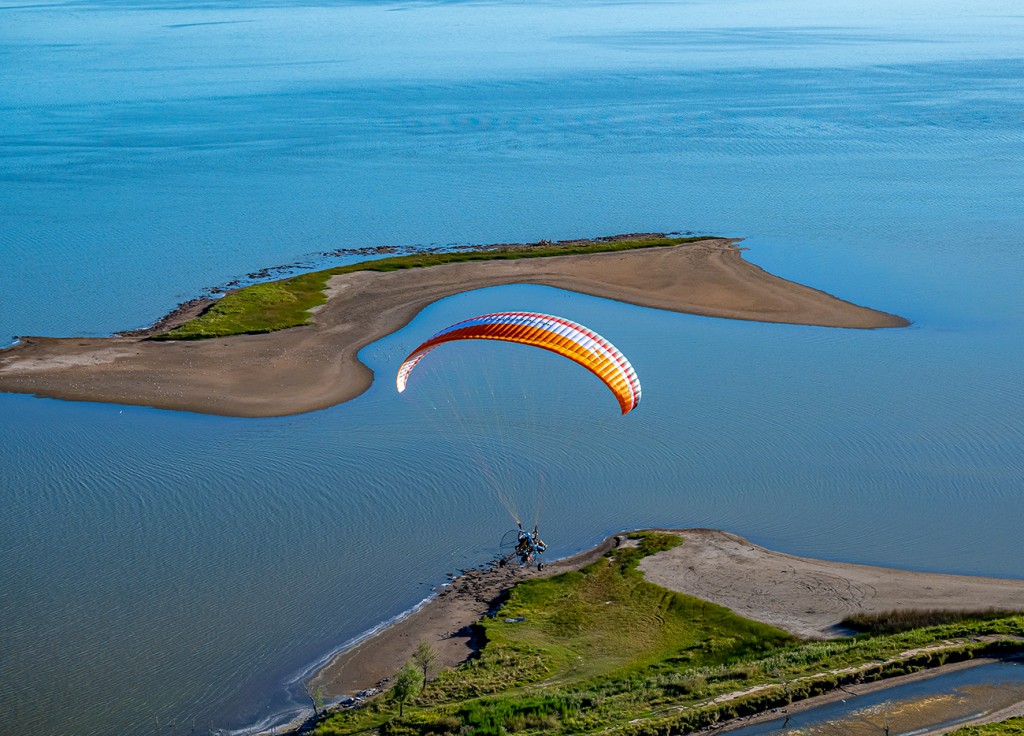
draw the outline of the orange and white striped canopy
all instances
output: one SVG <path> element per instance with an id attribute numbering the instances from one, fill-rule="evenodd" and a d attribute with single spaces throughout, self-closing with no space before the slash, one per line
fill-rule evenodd
<path id="1" fill-rule="evenodd" d="M 641 386 L 634 369 L 622 353 L 603 337 L 582 325 L 560 317 L 530 312 L 502 312 L 474 317 L 444 328 L 412 351 L 399 368 L 396 381 L 398 392 L 404 392 L 410 372 L 427 354 L 442 344 L 456 340 L 487 339 L 523 344 L 545 349 L 571 359 L 593 373 L 604 382 L 616 397 L 623 414 L 630 412 L 638 405 L 641 397 Z"/>

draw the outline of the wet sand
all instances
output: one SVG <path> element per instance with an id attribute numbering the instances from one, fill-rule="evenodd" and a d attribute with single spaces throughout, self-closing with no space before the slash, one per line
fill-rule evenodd
<path id="1" fill-rule="evenodd" d="M 843 301 L 823 292 L 779 278 L 744 260 L 735 240 L 718 239 L 667 247 L 583 255 L 460 263 L 383 273 L 366 271 L 336 276 L 328 282 L 328 302 L 315 311 L 315 324 L 270 333 L 195 341 L 149 341 L 137 334 L 105 338 L 57 338 L 23 337 L 18 345 L 0 351 L 0 390 L 60 399 L 107 402 L 242 417 L 282 416 L 322 409 L 357 397 L 371 385 L 374 373 L 356 358 L 359 349 L 407 325 L 423 308 L 440 299 L 469 290 L 514 283 L 540 284 L 657 309 L 733 319 L 864 329 L 906 326 L 906 319 Z"/>

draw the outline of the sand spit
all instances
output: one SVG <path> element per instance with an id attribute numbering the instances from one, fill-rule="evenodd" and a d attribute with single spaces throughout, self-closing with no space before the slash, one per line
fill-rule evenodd
<path id="1" fill-rule="evenodd" d="M 683 545 L 644 559 L 639 565 L 649 582 L 729 607 L 739 615 L 773 625 L 802 637 L 825 638 L 847 634 L 838 627 L 841 620 L 852 614 L 915 608 L 967 610 L 990 608 L 1024 611 L 1024 581 L 917 572 L 803 558 L 764 549 L 739 536 L 715 529 L 666 530 L 684 537 Z M 333 697 L 350 696 L 372 687 L 399 670 L 422 640 L 436 648 L 439 667 L 452 667 L 465 660 L 473 651 L 470 626 L 495 607 L 507 589 L 522 579 L 579 569 L 626 540 L 620 534 L 583 553 L 549 565 L 541 572 L 511 568 L 472 571 L 454 580 L 442 593 L 411 615 L 336 656 L 315 675 L 311 683 Z"/>
<path id="2" fill-rule="evenodd" d="M 737 535 L 712 530 L 687 530 L 684 534 L 685 544 L 642 560 L 639 567 L 649 581 L 669 589 L 722 605 L 742 616 L 781 628 L 802 637 L 827 638 L 850 634 L 838 626 L 843 619 L 857 613 L 880 613 L 897 609 L 973 610 L 985 609 L 1024 610 L 1024 580 L 1016 580 L 917 572 L 804 558 L 766 550 Z"/>
<path id="3" fill-rule="evenodd" d="M 421 309 L 444 297 L 479 288 L 516 283 L 546 285 L 653 308 L 732 319 L 851 328 L 899 327 L 909 324 L 902 318 L 845 302 L 820 291 L 778 278 L 743 260 L 735 240 L 717 239 L 660 248 L 568 256 L 458 263 L 390 272 L 356 272 L 333 277 L 328 284 L 328 302 L 315 313 L 315 324 L 272 333 L 183 342 L 151 341 L 137 335 L 106 338 L 57 338 L 23 337 L 20 343 L 0 352 L 0 391 L 33 394 L 42 397 L 127 404 L 241 417 L 282 416 L 321 409 L 355 398 L 370 386 L 374 374 L 356 358 L 359 349 L 407 325 Z"/>

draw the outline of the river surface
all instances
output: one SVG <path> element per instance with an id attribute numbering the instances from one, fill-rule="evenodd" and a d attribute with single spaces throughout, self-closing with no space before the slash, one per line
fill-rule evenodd
<path id="1" fill-rule="evenodd" d="M 1024 18 L 1016 1 L 738 0 L 707 2 L 272 2 L 76 0 L 34 3 L 0 2 L 0 345 L 13 335 L 102 335 L 148 324 L 185 299 L 269 265 L 332 262 L 319 254 L 338 248 L 527 241 L 642 231 L 693 231 L 746 238 L 747 258 L 775 273 L 913 320 L 906 330 L 857 331 L 738 322 L 664 313 L 529 285 L 462 294 L 429 307 L 402 331 L 362 351 L 382 380 L 352 403 L 296 417 L 250 420 L 0 394 L 0 710 L 6 732 L 105 736 L 240 729 L 301 705 L 295 680 L 330 651 L 420 601 L 452 571 L 486 562 L 511 521 L 488 487 L 487 462 L 502 462 L 530 507 L 534 486 L 543 487 L 543 532 L 554 556 L 568 555 L 626 527 L 721 527 L 787 553 L 924 570 L 1024 578 L 1019 522 L 1024 516 L 1024 250 Z M 391 380 L 404 351 L 447 324 L 480 312 L 534 308 L 583 322 L 610 338 L 630 357 L 644 384 L 643 404 L 625 419 L 597 382 L 551 359 L 517 360 L 486 350 L 479 372 L 497 386 L 514 377 L 544 386 L 545 400 L 504 392 L 457 432 L 442 432 L 424 399 L 460 374 L 462 404 L 475 408 L 485 385 L 442 357 L 401 397 Z"/>
<path id="2" fill-rule="evenodd" d="M 1019 661 L 1009 660 L 957 670 L 925 679 L 907 682 L 860 695 L 849 694 L 844 698 L 805 710 L 787 714 L 774 719 L 728 731 L 731 736 L 766 736 L 770 734 L 796 736 L 874 736 L 878 734 L 891 734 L 895 736 L 925 736 L 1014 706 L 1024 700 L 1024 668 Z"/>

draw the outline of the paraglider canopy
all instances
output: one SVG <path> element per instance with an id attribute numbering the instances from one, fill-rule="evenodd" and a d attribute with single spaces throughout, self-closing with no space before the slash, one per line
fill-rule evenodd
<path id="1" fill-rule="evenodd" d="M 475 339 L 496 340 L 533 346 L 567 357 L 596 375 L 614 394 L 624 415 L 638 406 L 641 396 L 641 386 L 633 367 L 621 352 L 607 340 L 585 326 L 564 318 L 532 312 L 502 312 L 479 316 L 459 322 L 443 329 L 413 350 L 400 366 L 396 379 L 397 391 L 404 392 L 410 374 L 417 364 L 430 352 L 441 345 L 452 341 Z"/>

